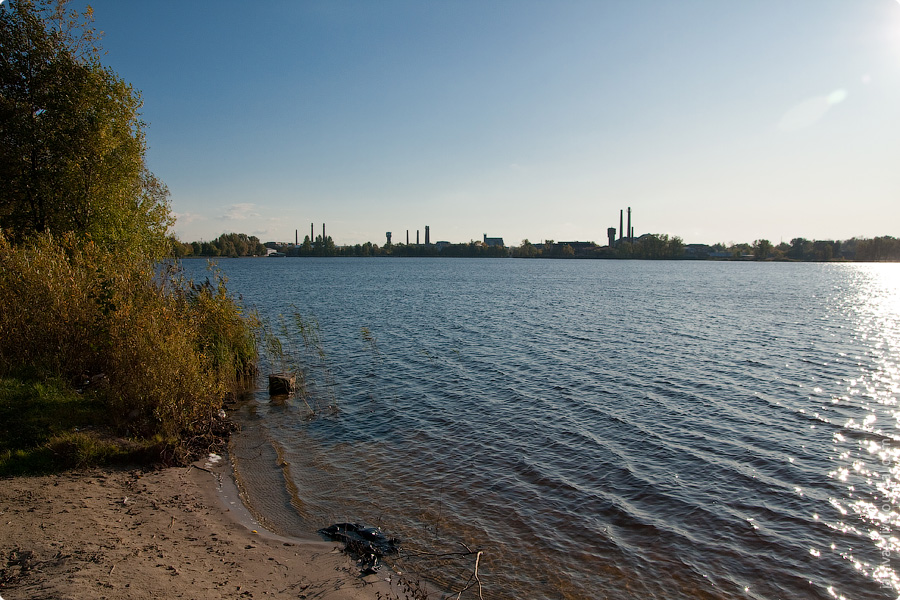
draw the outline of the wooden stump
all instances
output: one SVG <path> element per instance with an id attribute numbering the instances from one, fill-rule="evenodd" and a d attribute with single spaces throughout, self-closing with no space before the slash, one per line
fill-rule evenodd
<path id="1" fill-rule="evenodd" d="M 292 373 L 276 373 L 268 375 L 269 384 L 268 389 L 270 396 L 292 394 L 296 387 L 296 375 Z"/>

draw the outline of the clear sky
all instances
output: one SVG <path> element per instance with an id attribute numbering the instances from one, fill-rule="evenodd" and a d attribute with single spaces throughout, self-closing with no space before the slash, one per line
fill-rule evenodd
<path id="1" fill-rule="evenodd" d="M 900 234 L 900 2 L 896 0 L 546 0 L 173 1 L 93 0 L 96 27 L 104 32 L 105 62 L 143 93 L 151 169 L 171 188 L 177 235 L 184 241 L 210 240 L 225 232 L 244 232 L 266 240 L 291 241 L 323 223 L 337 244 L 384 243 L 386 230 L 399 242 L 430 225 L 432 241 L 466 242 L 486 234 L 516 246 L 523 239 L 605 242 L 607 227 L 618 226 L 620 209 L 632 207 L 635 233 L 666 233 L 700 243 L 827 239 Z"/>

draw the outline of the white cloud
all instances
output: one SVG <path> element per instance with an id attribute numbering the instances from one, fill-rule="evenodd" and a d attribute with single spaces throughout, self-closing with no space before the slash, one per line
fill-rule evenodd
<path id="1" fill-rule="evenodd" d="M 178 213 L 173 213 L 176 219 L 177 225 L 184 225 L 200 221 L 206 220 L 206 216 L 196 213 L 187 212 L 183 213 Z"/>
<path id="2" fill-rule="evenodd" d="M 245 220 L 252 217 L 257 217 L 261 215 L 255 210 L 257 205 L 253 203 L 240 203 L 231 205 L 227 212 L 219 218 L 227 220 Z"/>

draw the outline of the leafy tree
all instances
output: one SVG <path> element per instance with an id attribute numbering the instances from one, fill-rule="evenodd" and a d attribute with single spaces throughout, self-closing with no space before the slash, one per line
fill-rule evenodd
<path id="1" fill-rule="evenodd" d="M 732 258 L 739 259 L 746 255 L 753 253 L 753 248 L 749 244 L 745 243 L 739 243 L 737 244 L 732 244 L 727 250 L 732 254 Z"/>
<path id="2" fill-rule="evenodd" d="M 263 256 L 267 253 L 266 248 L 257 237 L 241 233 L 227 233 L 221 235 L 211 242 L 194 242 L 189 246 L 192 246 L 192 253 L 196 255 L 236 257 L 249 256 Z"/>
<path id="3" fill-rule="evenodd" d="M 168 241 L 171 248 L 172 255 L 176 258 L 183 258 L 194 254 L 194 249 L 193 244 L 183 243 L 174 236 L 169 236 Z"/>
<path id="4" fill-rule="evenodd" d="M 828 261 L 833 259 L 835 255 L 835 241 L 824 241 L 818 240 L 813 242 L 813 255 L 815 260 L 820 261 Z M 839 242 L 837 246 L 839 252 L 840 247 Z"/>
<path id="5" fill-rule="evenodd" d="M 534 258 L 540 254 L 540 250 L 531 243 L 528 239 L 524 239 L 519 247 L 511 249 L 511 254 L 516 257 L 525 258 Z"/>
<path id="6" fill-rule="evenodd" d="M 856 244 L 856 261 L 900 261 L 900 240 L 891 236 L 885 236 L 868 239 L 858 240 Z"/>
<path id="7" fill-rule="evenodd" d="M 791 246 L 790 250 L 785 254 L 790 258 L 794 260 L 810 260 L 813 255 L 813 242 L 810 241 L 804 238 L 795 238 L 790 241 Z"/>
<path id="8" fill-rule="evenodd" d="M 684 256 L 685 252 L 685 245 L 683 239 L 679 236 L 674 236 L 667 240 L 665 253 L 667 258 L 679 258 Z"/>
<path id="9" fill-rule="evenodd" d="M 0 228 L 8 229 L 16 240 L 41 232 L 61 233 L 70 232 L 92 239 L 112 249 L 119 247 L 131 248 L 158 255 L 166 249 L 166 231 L 173 221 L 169 207 L 167 189 L 145 166 L 144 124 L 140 119 L 141 95 L 98 59 L 97 35 L 91 26 L 92 14 L 89 8 L 83 15 L 67 10 L 68 0 L 20 0 L 0 11 L 0 201 Z"/>
<path id="10" fill-rule="evenodd" d="M 791 248 L 790 244 L 784 242 L 780 242 L 773 250 L 773 254 L 775 258 L 780 260 L 786 257 Z"/>
<path id="11" fill-rule="evenodd" d="M 753 246 L 753 252 L 756 260 L 765 260 L 772 253 L 773 247 L 770 241 L 766 239 L 759 239 L 754 241 Z"/>

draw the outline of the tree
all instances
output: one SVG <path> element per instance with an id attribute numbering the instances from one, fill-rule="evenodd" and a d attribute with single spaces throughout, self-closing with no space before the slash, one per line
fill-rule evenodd
<path id="1" fill-rule="evenodd" d="M 813 255 L 813 243 L 805 238 L 795 238 L 790 241 L 791 246 L 790 250 L 786 253 L 789 258 L 796 260 L 810 260 Z"/>
<path id="2" fill-rule="evenodd" d="M 144 124 L 140 119 L 141 96 L 110 69 L 100 64 L 90 9 L 82 15 L 66 9 L 68 0 L 20 0 L 0 11 L 0 201 L 0 228 L 8 229 L 16 240 L 38 232 L 67 233 L 88 237 L 112 249 L 127 247 L 158 255 L 166 248 L 166 231 L 173 221 L 168 202 L 168 190 L 145 166 Z"/>
<path id="3" fill-rule="evenodd" d="M 682 238 L 676 235 L 667 240 L 666 251 L 666 256 L 669 258 L 680 258 L 684 256 L 685 252 L 685 245 Z"/>
<path id="4" fill-rule="evenodd" d="M 753 252 L 756 260 L 765 260 L 772 253 L 773 247 L 770 241 L 766 239 L 759 239 L 754 241 L 753 246 Z"/>
<path id="5" fill-rule="evenodd" d="M 884 236 L 871 239 L 866 239 L 858 240 L 856 246 L 856 260 L 861 261 L 882 261 L 886 260 L 895 261 L 900 261 L 900 240 L 891 236 Z"/>
<path id="6" fill-rule="evenodd" d="M 537 256 L 540 252 L 527 238 L 522 240 L 522 242 L 520 246 L 511 250 L 511 256 L 523 258 L 532 258 Z"/>

